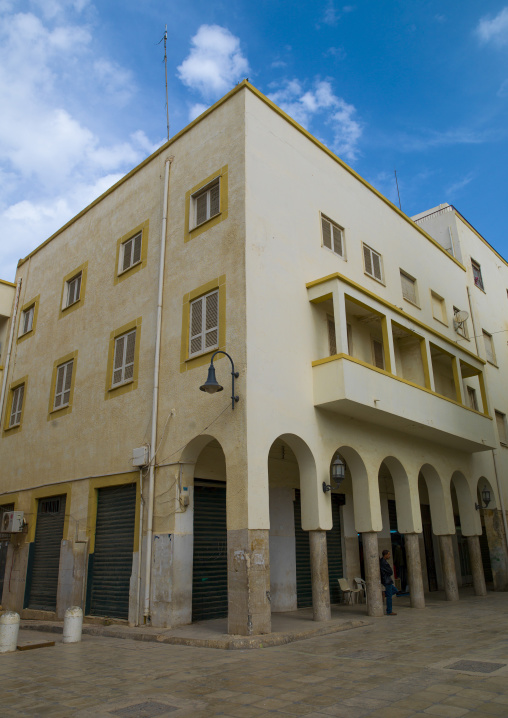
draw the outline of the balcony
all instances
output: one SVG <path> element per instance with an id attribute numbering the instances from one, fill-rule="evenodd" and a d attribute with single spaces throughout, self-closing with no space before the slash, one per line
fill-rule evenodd
<path id="1" fill-rule="evenodd" d="M 381 426 L 471 453 L 495 448 L 494 423 L 488 416 L 468 408 L 453 400 L 349 356 L 343 354 L 330 357 L 313 362 L 313 379 L 314 403 L 316 407 Z"/>

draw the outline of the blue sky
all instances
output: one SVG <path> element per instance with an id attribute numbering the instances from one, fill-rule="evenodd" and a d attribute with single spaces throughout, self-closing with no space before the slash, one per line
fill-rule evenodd
<path id="1" fill-rule="evenodd" d="M 352 2 L 346 5 L 332 0 L 297 3 L 273 0 L 244 1 L 102 0 L 0 0 L 0 277 L 13 281 L 17 262 L 163 142 L 166 130 L 162 37 L 167 22 L 170 134 L 175 133 L 246 76 L 390 199 L 397 202 L 393 170 L 397 169 L 403 211 L 411 215 L 450 201 L 503 256 L 508 257 L 508 236 L 506 232 L 508 161 L 508 2 L 405 0 Z"/>

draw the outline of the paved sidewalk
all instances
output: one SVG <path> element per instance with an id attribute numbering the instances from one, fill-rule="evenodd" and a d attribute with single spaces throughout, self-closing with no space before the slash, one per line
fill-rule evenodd
<path id="1" fill-rule="evenodd" d="M 418 611 L 396 602 L 397 616 L 377 618 L 364 627 L 269 648 L 229 651 L 85 635 L 81 644 L 63 645 L 59 636 L 23 631 L 26 640 L 50 638 L 56 641 L 56 646 L 0 655 L 0 714 L 1 718 L 52 716 L 87 718 L 165 718 L 206 718 L 225 715 L 234 718 L 286 718 L 290 716 L 356 718 L 404 718 L 440 716 L 444 718 L 508 716 L 508 594 L 490 594 L 485 598 L 474 597 L 470 592 L 461 592 L 461 601 L 450 605 L 438 595 L 431 596 L 426 609 Z"/>

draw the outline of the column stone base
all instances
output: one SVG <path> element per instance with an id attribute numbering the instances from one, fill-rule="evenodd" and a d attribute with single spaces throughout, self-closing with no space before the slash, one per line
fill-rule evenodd
<path id="1" fill-rule="evenodd" d="M 419 542 L 419 534 L 413 533 L 404 535 L 410 593 L 410 601 L 411 607 L 420 609 L 425 608 L 425 603 L 423 583 L 421 564 Z"/>
<path id="2" fill-rule="evenodd" d="M 271 632 L 270 579 L 269 550 L 269 530 L 259 530 L 239 529 L 228 531 L 228 634 L 249 636 L 263 634 Z"/>
<path id="3" fill-rule="evenodd" d="M 440 535 L 439 540 L 443 573 L 443 578 L 446 600 L 451 601 L 458 601 L 459 597 L 456 573 L 453 548 L 452 539 L 452 535 Z"/>
<path id="4" fill-rule="evenodd" d="M 467 537 L 470 560 L 475 595 L 480 596 L 487 596 L 487 591 L 485 581 L 480 545 L 478 535 Z"/>
<path id="5" fill-rule="evenodd" d="M 369 616 L 379 617 L 384 615 L 384 611 L 381 588 L 380 567 L 380 561 L 378 549 L 378 538 L 376 532 L 363 532 L 362 537 L 366 581 L 367 599 L 367 611 Z"/>
<path id="6" fill-rule="evenodd" d="M 327 553 L 326 531 L 320 530 L 309 531 L 310 557 L 312 584 L 313 621 L 326 621 L 331 619 L 328 566 Z"/>

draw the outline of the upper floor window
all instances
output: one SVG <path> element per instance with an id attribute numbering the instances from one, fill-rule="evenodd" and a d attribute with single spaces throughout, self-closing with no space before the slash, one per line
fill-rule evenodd
<path id="1" fill-rule="evenodd" d="M 8 428 L 19 426 L 21 422 L 25 385 L 21 384 L 14 389 L 12 395 L 12 400 Z"/>
<path id="2" fill-rule="evenodd" d="M 480 264 L 475 261 L 472 258 L 471 263 L 472 267 L 474 284 L 481 289 L 484 290 L 484 286 L 482 277 L 481 268 Z"/>
<path id="3" fill-rule="evenodd" d="M 74 364 L 74 360 L 71 360 L 57 367 L 57 372 L 53 408 L 57 409 L 68 405 L 70 401 L 72 382 L 72 377 Z"/>
<path id="4" fill-rule="evenodd" d="M 444 324 L 447 324 L 446 313 L 446 309 L 445 302 L 444 298 L 439 295 L 431 290 L 432 313 L 434 318 Z"/>
<path id="5" fill-rule="evenodd" d="M 80 300 L 81 291 L 82 277 L 82 272 L 80 272 L 71 279 L 66 282 L 66 302 L 65 306 L 68 307 Z"/>
<path id="6" fill-rule="evenodd" d="M 190 307 L 189 355 L 189 357 L 218 347 L 219 337 L 219 290 L 215 290 L 191 302 Z"/>
<path id="7" fill-rule="evenodd" d="M 22 312 L 20 325 L 21 327 L 20 336 L 32 331 L 34 322 L 35 304 L 33 304 Z"/>
<path id="8" fill-rule="evenodd" d="M 136 337 L 136 328 L 115 338 L 114 355 L 112 381 L 113 387 L 132 380 L 134 372 Z"/>
<path id="9" fill-rule="evenodd" d="M 494 347 L 493 339 L 492 335 L 484 330 L 482 330 L 487 361 L 492 364 L 496 364 L 496 357 Z"/>
<path id="10" fill-rule="evenodd" d="M 192 196 L 193 214 L 194 212 L 193 223 L 195 227 L 199 226 L 211 218 L 219 214 L 220 210 L 220 176 L 208 185 Z"/>
<path id="11" fill-rule="evenodd" d="M 416 279 L 412 277 L 408 274 L 402 270 L 400 270 L 400 274 L 402 291 L 403 298 L 413 304 L 418 305 L 417 290 L 416 283 Z"/>
<path id="12" fill-rule="evenodd" d="M 496 410 L 495 415 L 497 427 L 499 438 L 500 443 L 507 445 L 508 443 L 508 436 L 506 420 L 506 415 Z"/>
<path id="13" fill-rule="evenodd" d="M 322 215 L 321 218 L 322 232 L 323 246 L 329 249 L 339 256 L 344 258 L 344 235 L 343 237 L 344 230 L 335 223 Z"/>
<path id="14" fill-rule="evenodd" d="M 363 248 L 365 272 L 367 274 L 373 278 L 381 282 L 383 281 L 382 264 L 381 255 L 364 243 Z"/>
<path id="15" fill-rule="evenodd" d="M 141 262 L 142 244 L 142 232 L 138 232 L 137 234 L 121 244 L 121 272 L 125 271 L 137 264 Z"/>

